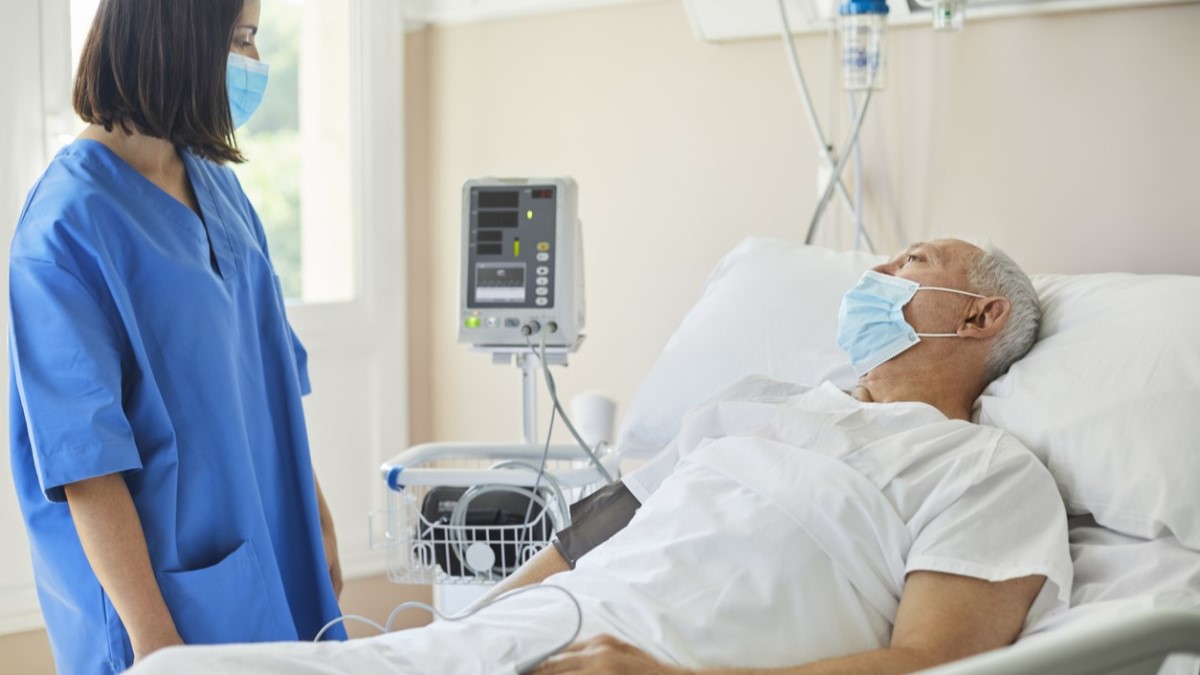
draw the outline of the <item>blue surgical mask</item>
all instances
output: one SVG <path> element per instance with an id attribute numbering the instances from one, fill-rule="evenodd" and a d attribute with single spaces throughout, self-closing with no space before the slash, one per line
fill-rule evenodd
<path id="1" fill-rule="evenodd" d="M 268 82 L 269 65 L 236 53 L 230 52 L 227 64 L 227 87 L 234 127 L 239 128 L 247 122 L 262 103 Z"/>
<path id="2" fill-rule="evenodd" d="M 854 287 L 844 295 L 839 312 L 838 343 L 848 356 L 857 374 L 861 377 L 871 370 L 916 345 L 924 337 L 957 337 L 957 333 L 917 333 L 904 317 L 903 308 L 918 291 L 943 291 L 978 298 L 985 296 L 960 290 L 922 285 L 913 281 L 868 270 Z"/>

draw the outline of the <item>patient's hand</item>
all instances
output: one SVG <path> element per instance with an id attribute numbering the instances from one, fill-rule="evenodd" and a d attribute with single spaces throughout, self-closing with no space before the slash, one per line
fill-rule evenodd
<path id="1" fill-rule="evenodd" d="M 640 675 L 685 675 L 691 671 L 660 663 L 641 650 L 609 635 L 602 635 L 592 639 L 574 643 L 556 655 L 548 659 L 533 671 L 531 675 L 549 675 L 558 673 L 603 674 L 636 673 Z"/>

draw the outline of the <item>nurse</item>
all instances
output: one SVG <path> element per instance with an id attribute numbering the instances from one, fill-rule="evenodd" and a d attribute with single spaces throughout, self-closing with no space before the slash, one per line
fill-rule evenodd
<path id="1" fill-rule="evenodd" d="M 12 241 L 10 265 L 11 446 L 14 478 L 31 546 L 40 602 L 60 673 L 114 673 L 164 645 L 309 639 L 339 613 L 340 573 L 331 519 L 313 472 L 300 397 L 310 391 L 305 352 L 289 325 L 261 223 L 227 164 L 243 161 L 233 134 L 262 99 L 268 69 L 256 59 L 260 0 L 103 0 L 87 40 L 74 87 L 74 108 L 89 127 L 56 156 L 29 196 Z"/>

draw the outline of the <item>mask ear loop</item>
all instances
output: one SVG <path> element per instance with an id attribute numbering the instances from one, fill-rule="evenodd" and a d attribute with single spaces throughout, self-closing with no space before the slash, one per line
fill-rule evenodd
<path id="1" fill-rule="evenodd" d="M 926 290 L 934 290 L 953 293 L 963 295 L 980 299 L 984 299 L 986 296 L 979 294 L 951 288 L 928 286 L 921 286 L 915 289 L 919 291 Z"/>
<path id="2" fill-rule="evenodd" d="M 915 290 L 933 290 L 947 292 L 975 298 L 980 299 L 986 298 L 986 296 L 961 290 L 942 287 L 922 286 Z M 945 337 L 959 337 L 957 333 L 913 333 L 918 337 L 922 338 Z"/>

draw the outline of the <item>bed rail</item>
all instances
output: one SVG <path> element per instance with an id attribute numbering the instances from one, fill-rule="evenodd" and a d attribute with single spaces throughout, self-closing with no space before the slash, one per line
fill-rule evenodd
<path id="1" fill-rule="evenodd" d="M 1166 658 L 1173 654 L 1200 655 L 1200 614 L 1178 610 L 1151 610 L 1117 617 L 1099 618 L 1028 638 L 1013 646 L 924 671 L 919 675 L 1026 675 L 1043 673 L 1057 675 L 1155 675 Z"/>

